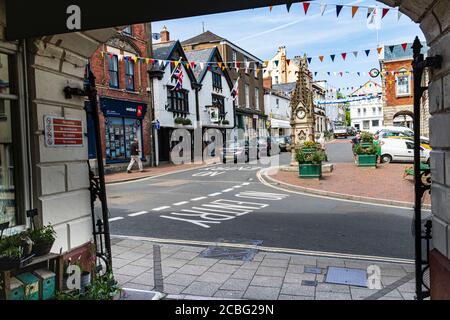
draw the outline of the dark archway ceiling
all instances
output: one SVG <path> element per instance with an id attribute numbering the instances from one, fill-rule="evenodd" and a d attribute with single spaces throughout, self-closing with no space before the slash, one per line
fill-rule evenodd
<path id="1" fill-rule="evenodd" d="M 81 31 L 157 21 L 240 10 L 292 3 L 300 3 L 307 0 L 290 1 L 286 0 L 176 0 L 167 1 L 135 0 L 128 2 L 120 2 L 99 0 L 6 0 L 7 39 L 10 40 L 59 34 L 70 32 L 65 25 L 68 17 L 67 8 L 72 5 L 78 5 L 81 10 Z"/>

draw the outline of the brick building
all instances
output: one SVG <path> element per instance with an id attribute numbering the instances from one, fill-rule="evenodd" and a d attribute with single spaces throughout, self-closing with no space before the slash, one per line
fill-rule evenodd
<path id="1" fill-rule="evenodd" d="M 151 43 L 151 36 L 146 34 L 146 28 L 145 24 L 127 26 L 98 48 L 91 58 L 91 67 L 97 79 L 97 83 L 100 111 L 100 123 L 102 139 L 103 151 L 107 171 L 123 170 L 130 160 L 130 145 L 134 138 L 139 139 L 142 160 L 148 164 L 150 160 L 151 150 L 151 109 L 149 105 L 151 101 L 146 61 L 138 57 L 147 57 L 148 47 Z M 95 140 L 91 134 L 94 130 L 87 130 L 90 134 L 89 141 L 89 155 L 91 159 L 95 157 Z M 91 125 L 90 118 L 87 126 Z"/>
<path id="2" fill-rule="evenodd" d="M 384 58 L 380 61 L 383 87 L 384 113 L 384 126 L 403 126 L 413 129 L 413 107 L 414 103 L 413 98 L 414 89 L 413 84 L 412 69 L 413 53 L 411 48 L 412 44 L 407 44 L 406 50 L 400 45 L 384 47 Z M 422 112 L 421 116 L 422 122 L 422 135 L 429 136 L 429 119 L 428 94 L 425 94 L 422 100 Z M 424 47 L 423 52 L 425 54 L 428 48 Z"/>

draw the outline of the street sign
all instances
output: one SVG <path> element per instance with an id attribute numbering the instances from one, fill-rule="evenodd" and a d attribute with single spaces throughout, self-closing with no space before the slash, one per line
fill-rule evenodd
<path id="1" fill-rule="evenodd" d="M 78 119 L 68 119 L 59 117 L 49 116 L 44 116 L 45 136 L 45 143 L 46 147 L 64 147 L 68 146 L 75 147 L 83 147 L 83 124 L 82 120 Z"/>
<path id="2" fill-rule="evenodd" d="M 37 1 L 23 0 L 6 0 L 7 40 L 13 40 L 72 32 L 84 31 L 119 26 L 124 26 L 132 24 L 143 23 L 194 16 L 247 9 L 285 4 L 288 0 L 218 0 L 214 1 L 206 0 L 187 1 L 183 0 L 172 0 L 169 7 L 165 1 L 134 0 L 131 7 L 139 10 L 124 10 L 123 5 L 111 5 L 111 1 L 101 0 L 41 0 Z"/>

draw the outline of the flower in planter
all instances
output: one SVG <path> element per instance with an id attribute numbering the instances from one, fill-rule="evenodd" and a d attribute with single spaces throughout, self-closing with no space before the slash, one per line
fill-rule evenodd
<path id="1" fill-rule="evenodd" d="M 365 148 L 360 145 L 357 145 L 355 148 L 355 153 L 358 155 L 376 155 L 377 153 L 377 149 L 374 147 Z"/>
<path id="2" fill-rule="evenodd" d="M 373 143 L 374 139 L 374 135 L 372 133 L 368 132 L 362 132 L 361 135 L 361 142 L 364 143 Z"/>
<path id="3" fill-rule="evenodd" d="M 326 161 L 327 157 L 326 153 L 322 150 L 316 150 L 315 152 L 311 153 L 306 153 L 302 150 L 299 150 L 296 155 L 296 159 L 299 164 L 320 164 L 324 161 Z"/>

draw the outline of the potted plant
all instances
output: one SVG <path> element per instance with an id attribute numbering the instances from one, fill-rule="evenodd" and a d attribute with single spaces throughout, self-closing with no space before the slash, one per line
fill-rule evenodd
<path id="1" fill-rule="evenodd" d="M 31 253 L 32 249 L 32 242 L 28 236 L 24 233 L 17 234 L 7 237 L 0 240 L 0 270 L 8 270 L 17 269 L 26 265 L 31 262 L 34 255 Z"/>
<path id="2" fill-rule="evenodd" d="M 361 145 L 357 145 L 355 148 L 355 153 L 357 154 L 358 160 L 358 166 L 361 167 L 372 167 L 376 168 L 377 164 L 377 152 L 376 148 L 372 145 L 371 147 L 364 147 Z"/>
<path id="3" fill-rule="evenodd" d="M 179 117 L 174 120 L 174 122 L 175 124 L 180 125 L 192 125 L 192 121 L 188 118 Z"/>
<path id="4" fill-rule="evenodd" d="M 227 120 L 223 120 L 222 123 L 222 125 L 228 125 L 231 123 Z"/>
<path id="5" fill-rule="evenodd" d="M 304 153 L 311 154 L 317 151 L 318 144 L 316 142 L 312 141 L 305 141 L 302 146 L 301 149 Z"/>
<path id="6" fill-rule="evenodd" d="M 318 179 L 322 177 L 322 162 L 326 160 L 326 153 L 322 150 L 316 150 L 313 152 L 306 152 L 302 149 L 297 151 L 296 159 L 299 164 L 299 174 L 300 178 L 307 179 Z"/>
<path id="7" fill-rule="evenodd" d="M 49 225 L 42 228 L 35 229 L 29 232 L 29 238 L 34 242 L 33 248 L 33 252 L 36 256 L 40 256 L 48 254 L 51 250 L 55 241 L 56 237 L 56 233 L 52 225 Z"/>

